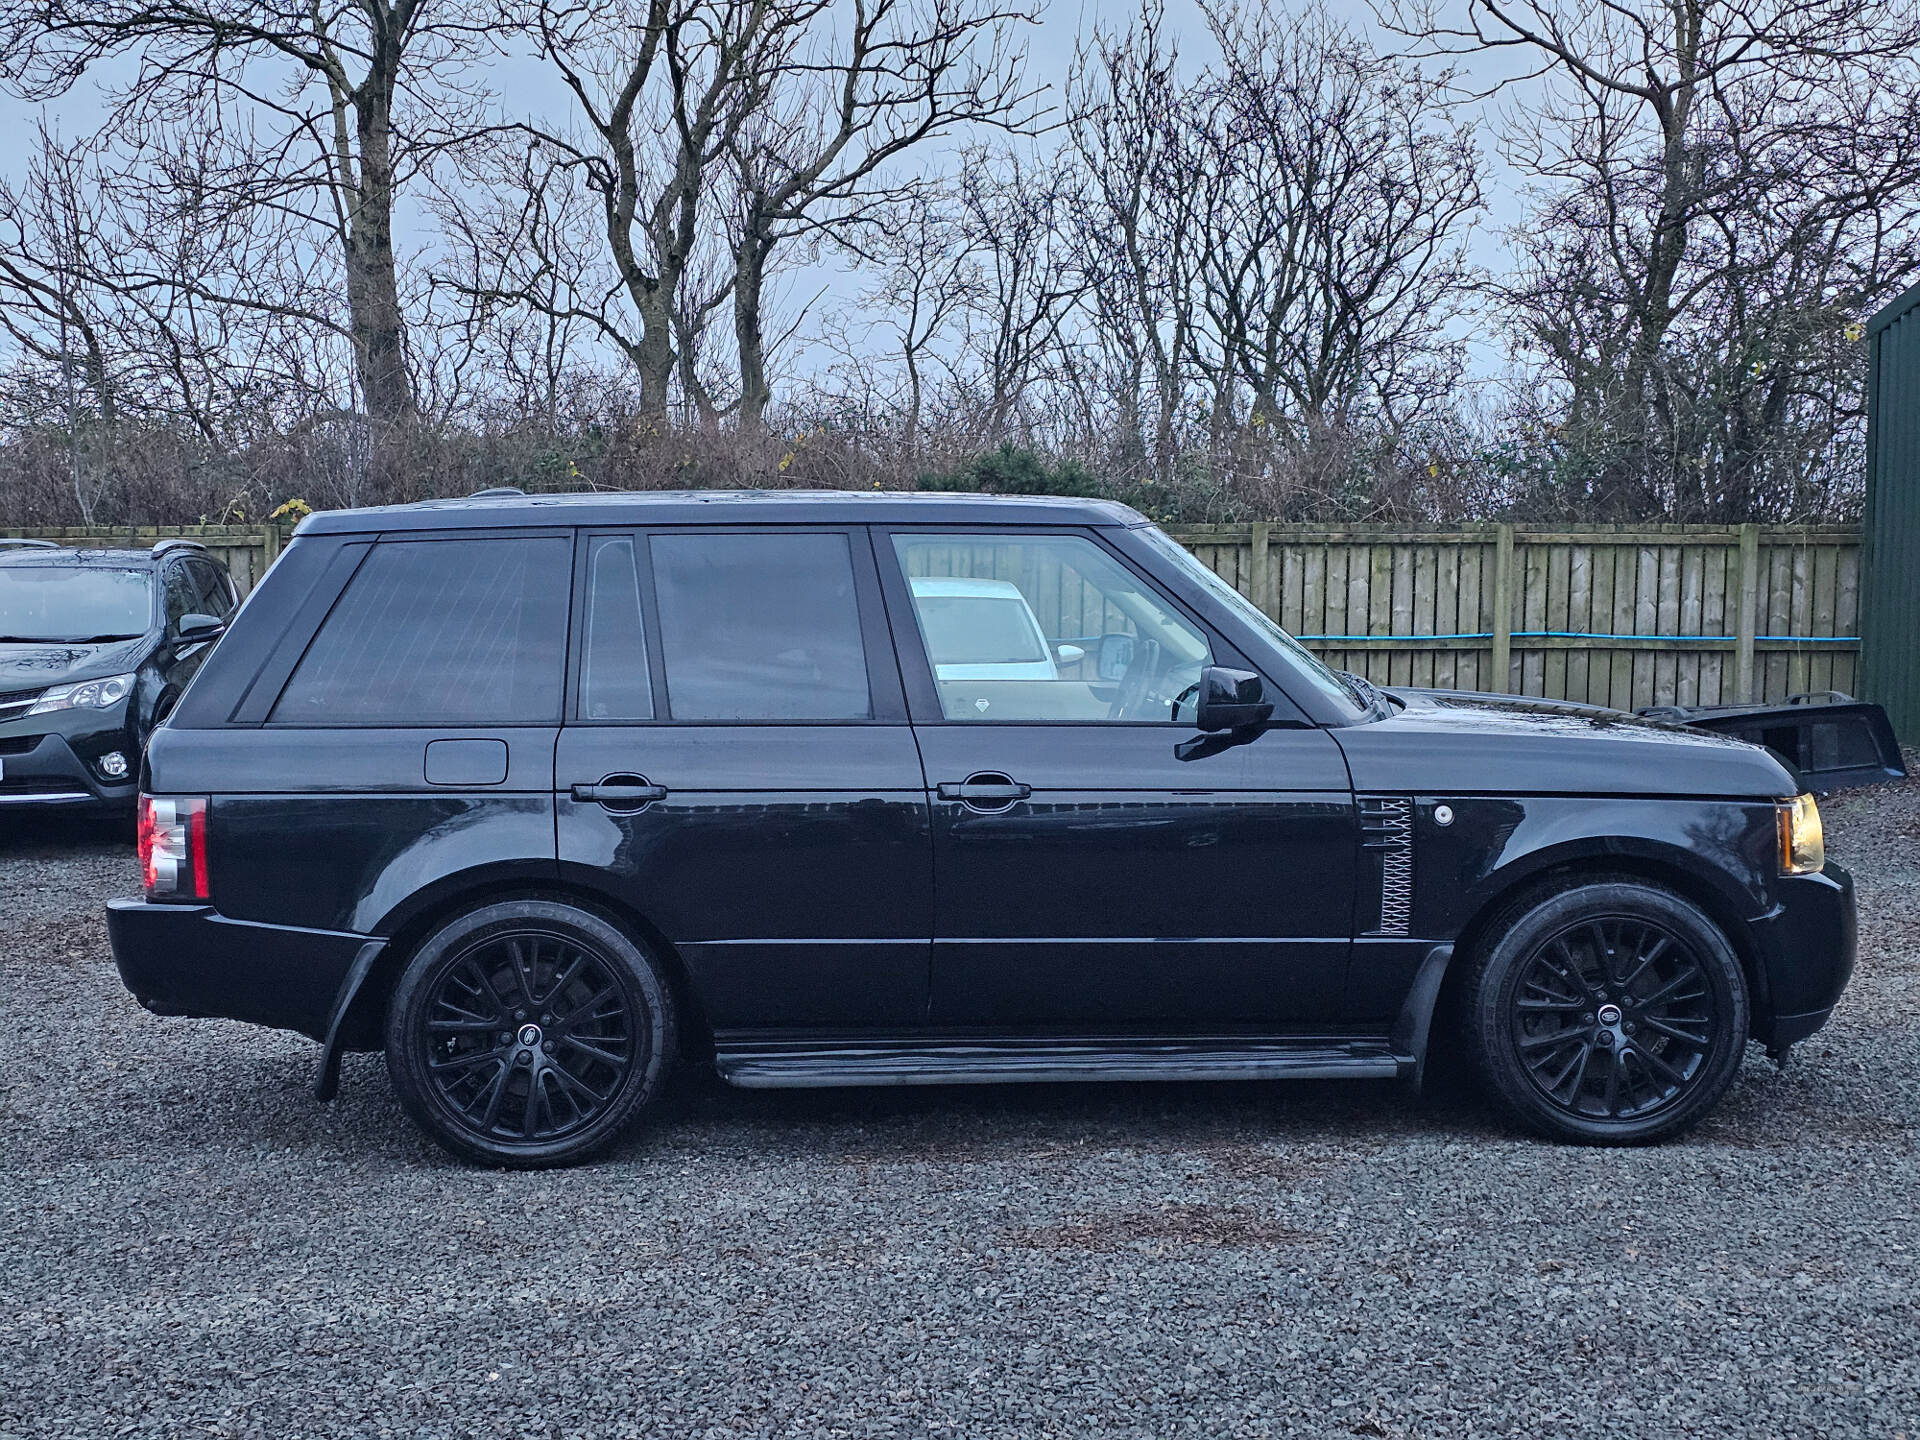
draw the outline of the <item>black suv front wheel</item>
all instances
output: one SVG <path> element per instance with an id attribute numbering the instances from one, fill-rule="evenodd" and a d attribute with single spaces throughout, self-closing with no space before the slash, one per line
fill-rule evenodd
<path id="1" fill-rule="evenodd" d="M 1749 1027 L 1749 999 L 1740 963 L 1719 927 L 1691 901 L 1652 882 L 1622 879 L 1572 885 L 1521 903 L 1494 923 L 1467 979 L 1466 1002 L 1469 1049 L 1492 1094 L 1523 1124 L 1558 1139 L 1597 1144 L 1638 1144 L 1670 1137 L 1697 1122 L 1722 1098 L 1740 1066 Z"/>
<path id="2" fill-rule="evenodd" d="M 395 1090 L 408 1114 L 442 1146 L 463 1159 L 512 1168 L 551 1167 L 584 1161 L 611 1144 L 655 1094 L 673 1059 L 677 1032 L 671 993 L 653 957 L 602 915 L 556 900 L 516 900 L 475 909 L 445 924 L 419 947 L 400 978 L 387 1013 L 386 1055 Z"/>

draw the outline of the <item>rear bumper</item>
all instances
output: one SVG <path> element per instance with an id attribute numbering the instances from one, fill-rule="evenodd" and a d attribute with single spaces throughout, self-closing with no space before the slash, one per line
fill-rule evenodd
<path id="1" fill-rule="evenodd" d="M 114 784 L 99 779 L 79 757 L 63 735 L 50 733 L 32 737 L 5 737 L 17 745 L 32 741 L 32 748 L 20 753 L 8 745 L 6 753 L 0 753 L 0 819 L 10 813 L 54 811 L 100 814 L 131 812 L 137 799 L 139 750 L 124 743 L 118 747 L 128 758 L 129 774 L 124 783 Z M 100 749 L 115 748 L 110 742 L 118 736 L 110 735 Z"/>
<path id="2" fill-rule="evenodd" d="M 1776 1050 L 1816 1032 L 1825 1023 L 1851 977 L 1858 953 L 1854 882 L 1848 871 L 1831 863 L 1819 874 L 1785 877 L 1776 883 L 1779 902 L 1771 912 L 1749 924 L 1766 985 L 1766 1005 L 1755 1026 L 1755 1037 Z"/>
<path id="3" fill-rule="evenodd" d="M 144 1008 L 161 1015 L 235 1019 L 325 1038 L 333 1003 L 366 936 L 233 920 L 206 906 L 155 904 L 133 898 L 109 901 L 106 914 L 111 945 L 123 982 Z"/>

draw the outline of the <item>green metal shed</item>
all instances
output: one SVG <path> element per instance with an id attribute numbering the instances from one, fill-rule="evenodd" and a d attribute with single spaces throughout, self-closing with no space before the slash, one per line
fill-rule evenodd
<path id="1" fill-rule="evenodd" d="M 1920 285 L 1916 285 L 1875 315 L 1868 325 L 1869 367 L 1865 528 L 1862 585 L 1862 697 L 1883 704 L 1901 741 L 1920 745 Z"/>

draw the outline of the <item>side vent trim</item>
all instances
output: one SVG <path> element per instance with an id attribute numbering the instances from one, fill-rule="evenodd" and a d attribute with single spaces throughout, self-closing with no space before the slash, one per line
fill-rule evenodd
<path id="1" fill-rule="evenodd" d="M 1359 801 L 1362 849 L 1376 861 L 1379 904 L 1377 926 L 1362 932 L 1369 937 L 1403 938 L 1409 936 L 1413 901 L 1413 802 L 1411 796 L 1360 796 Z"/>

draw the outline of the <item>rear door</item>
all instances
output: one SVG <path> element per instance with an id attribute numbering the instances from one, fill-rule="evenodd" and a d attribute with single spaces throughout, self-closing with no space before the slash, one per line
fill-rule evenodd
<path id="1" fill-rule="evenodd" d="M 936 907 L 931 1021 L 943 1027 L 1070 1034 L 1120 1030 L 1171 1034 L 1312 1027 L 1337 1020 L 1343 1003 L 1359 835 L 1344 757 L 1326 732 L 1288 719 L 1283 695 L 1278 724 L 1244 743 L 1206 741 L 1195 732 L 1190 689 L 1207 663 L 1246 666 L 1206 625 L 1090 532 L 899 531 L 879 548 L 932 801 Z M 1017 597 L 1036 620 L 1047 648 L 1037 658 L 995 604 Z"/>
<path id="2" fill-rule="evenodd" d="M 478 880 L 538 884 L 554 881 L 553 758 L 562 713 L 571 591 L 573 533 L 548 530 L 351 539 L 288 576 L 310 587 L 220 729 L 208 735 L 219 756 L 210 821 L 216 903 L 228 916 L 366 933 Z"/>
<path id="3" fill-rule="evenodd" d="M 556 773 L 559 858 L 563 874 L 609 891 L 656 927 L 684 959 L 716 1034 L 894 1030 L 924 1022 L 932 921 L 927 799 L 864 527 L 762 529 L 607 530 L 581 536 L 576 605 L 582 615 L 571 678 L 571 713 L 560 740 Z"/>

